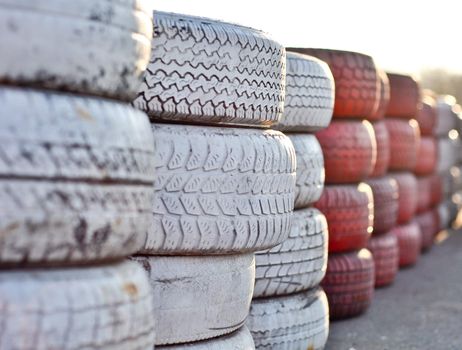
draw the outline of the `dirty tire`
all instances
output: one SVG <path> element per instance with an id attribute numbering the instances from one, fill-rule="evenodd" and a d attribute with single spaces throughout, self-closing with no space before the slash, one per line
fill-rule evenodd
<path id="1" fill-rule="evenodd" d="M 211 338 L 230 333 L 243 326 L 248 313 L 253 292 L 255 273 L 255 261 L 253 253 L 239 255 L 207 256 L 188 257 L 184 256 L 136 256 L 131 258 L 144 267 L 148 273 L 154 300 L 154 313 L 156 328 L 156 345 L 164 345 L 197 341 Z"/>
<path id="2" fill-rule="evenodd" d="M 399 246 L 399 252 L 400 256 L 399 261 L 399 267 L 405 267 L 413 265 L 417 262 L 420 256 L 422 241 L 421 233 L 419 225 L 414 221 L 412 221 L 406 224 L 397 226 L 391 231 L 397 238 Z"/>
<path id="3" fill-rule="evenodd" d="M 458 144 L 458 140 L 453 140 L 448 137 L 438 138 L 438 148 L 437 152 L 438 156 L 437 171 L 439 173 L 447 172 L 452 167 L 457 164 L 458 160 L 458 151 L 459 153 Z"/>
<path id="4" fill-rule="evenodd" d="M 420 228 L 422 240 L 421 241 L 421 249 L 424 251 L 428 251 L 433 245 L 434 239 L 436 235 L 439 231 L 439 217 L 437 209 L 430 209 L 416 216 L 415 220 L 419 227 Z"/>
<path id="5" fill-rule="evenodd" d="M 388 176 L 380 178 L 371 179 L 366 182 L 371 188 L 373 196 L 374 217 L 373 228 L 373 233 L 378 234 L 387 232 L 393 228 L 396 225 L 398 217 L 399 200 L 398 183 L 392 178 Z"/>
<path id="6" fill-rule="evenodd" d="M 374 118 L 376 112 L 379 104 L 380 92 L 380 80 L 377 69 L 372 57 L 360 53 L 334 50 L 324 49 L 302 48 L 287 48 L 287 50 L 309 55 L 314 56 L 326 62 L 329 66 L 332 72 L 335 83 L 335 94 L 334 117 L 351 117 L 355 118 L 362 117 L 367 119 Z"/>
<path id="7" fill-rule="evenodd" d="M 342 121 L 334 120 L 329 127 L 316 133 L 316 135 L 323 151 L 327 183 L 356 183 L 369 177 L 373 170 L 376 160 L 376 151 L 377 149 L 373 127 L 368 121 Z"/>
<path id="8" fill-rule="evenodd" d="M 38 349 L 76 349 L 135 350 L 152 348 L 155 336 L 154 331 L 153 303 L 149 284 L 143 269 L 131 262 L 123 262 L 107 266 L 64 269 L 5 270 L 0 273 L 0 338 L 0 348 L 21 350 Z"/>
<path id="9" fill-rule="evenodd" d="M 455 107 L 456 101 L 453 96 L 442 96 L 437 100 L 436 107 L 436 112 L 437 116 L 436 121 L 435 134 L 439 137 L 447 137 L 450 130 L 457 128 L 458 122 L 458 118 Z"/>
<path id="10" fill-rule="evenodd" d="M 328 299 L 330 315 L 331 320 L 353 317 L 365 312 L 371 303 L 373 297 L 375 276 L 374 261 L 371 253 L 366 248 L 359 251 L 329 255 L 328 265 L 326 275 L 322 283 Z"/>
<path id="11" fill-rule="evenodd" d="M 415 118 L 418 122 L 422 137 L 423 136 L 430 136 L 434 135 L 436 127 L 437 119 L 436 104 L 434 99 L 428 96 L 424 96 L 421 104 L 418 110 Z"/>
<path id="12" fill-rule="evenodd" d="M 154 119 L 172 120 L 196 123 L 263 125 L 268 126 L 278 121 L 283 110 L 285 89 L 285 49 L 265 33 L 249 28 L 205 18 L 155 11 L 154 16 L 154 35 L 151 59 L 137 97 L 134 102 L 135 106 L 145 111 Z"/>
<path id="13" fill-rule="evenodd" d="M 265 349 L 272 350 L 303 350 L 307 349 L 320 350 L 324 349 L 328 337 L 329 327 L 329 309 L 325 293 L 319 288 L 292 295 L 269 298 L 253 299 L 249 316 L 247 320 L 247 324 L 253 336 L 257 350 Z"/>
<path id="14" fill-rule="evenodd" d="M 400 172 L 398 173 L 390 173 L 390 176 L 395 179 L 398 185 L 399 199 L 398 220 L 398 224 L 402 224 L 407 222 L 413 217 L 416 212 L 417 207 L 418 195 L 417 179 L 412 173 L 406 172 Z"/>
<path id="15" fill-rule="evenodd" d="M 369 239 L 368 248 L 373 255 L 375 266 L 375 287 L 383 287 L 392 284 L 395 278 L 399 268 L 399 250 L 398 241 L 395 235 L 390 232 L 377 235 L 372 235 L 370 241 Z"/>
<path id="16" fill-rule="evenodd" d="M 420 177 L 417 177 L 417 202 L 416 213 L 421 213 L 425 211 L 431 207 L 432 185 L 432 178 L 429 176 L 424 176 Z"/>
<path id="17" fill-rule="evenodd" d="M 434 137 L 430 136 L 425 136 L 420 138 L 420 141 L 418 147 L 417 158 L 416 165 L 414 169 L 414 173 L 419 176 L 429 175 L 435 172 L 437 164 L 438 156 L 438 148 L 437 141 Z"/>
<path id="18" fill-rule="evenodd" d="M 295 200 L 295 204 L 294 205 L 296 209 L 307 207 L 319 199 L 323 191 L 325 178 L 324 163 L 323 153 L 320 144 L 314 135 L 302 134 L 288 134 L 287 136 L 289 137 L 294 147 L 296 155 L 296 177 Z"/>
<path id="19" fill-rule="evenodd" d="M 279 245 L 269 250 L 256 253 L 256 279 L 254 293 L 254 297 L 265 297 L 291 294 L 312 288 L 318 285 L 324 276 L 327 263 L 327 254 L 328 236 L 327 223 L 324 215 L 314 208 L 294 210 L 289 238 Z"/>
<path id="20" fill-rule="evenodd" d="M 152 33 L 152 10 L 148 1 L 110 0 L 103 3 L 97 0 L 77 0 L 72 2 L 50 1 L 31 2 L 26 0 L 0 0 L 0 29 L 3 34 L 0 39 L 0 52 L 6 52 L 0 63 L 0 83 L 5 84 L 32 86 L 109 97 L 130 101 L 135 97 L 145 69 L 149 61 Z M 34 58 L 25 60 L 25 56 Z"/>
<path id="21" fill-rule="evenodd" d="M 282 118 L 275 128 L 282 131 L 299 132 L 313 132 L 327 127 L 331 121 L 334 104 L 335 91 L 333 76 L 327 64 L 320 60 L 310 56 L 287 52 L 286 86 L 284 110 Z"/>
<path id="22" fill-rule="evenodd" d="M 295 151 L 289 138 L 277 131 L 252 129 L 222 128 L 161 124 L 152 124 L 156 150 L 153 213 L 153 218 L 143 253 L 183 255 L 198 254 L 217 254 L 263 250 L 274 246 L 286 239 L 289 233 L 291 216 L 293 210 L 295 186 Z"/>
<path id="23" fill-rule="evenodd" d="M 329 252 L 342 252 L 365 248 L 371 232 L 372 232 L 373 216 L 373 197 L 371 188 L 365 182 L 358 185 L 331 185 L 326 187 L 320 199 L 315 205 L 325 216 L 327 221 L 329 232 Z"/>
<path id="24" fill-rule="evenodd" d="M 142 247 L 151 216 L 152 196 L 152 183 L 154 179 L 154 159 L 153 138 L 146 115 L 124 104 L 99 98 L 88 98 L 26 89 L 0 88 L 0 101 L 2 108 L 0 122 L 0 178 L 0 201 L 3 205 L 0 215 L 1 226 L 0 231 L 9 234 L 0 234 L 0 265 L 10 265 L 84 263 L 107 260 L 130 255 Z"/>
<path id="25" fill-rule="evenodd" d="M 390 87 L 390 98 L 387 110 L 386 115 L 390 117 L 409 118 L 407 119 L 415 118 L 418 108 L 420 100 L 419 84 L 411 76 L 389 73 L 387 73 Z"/>
<path id="26" fill-rule="evenodd" d="M 378 69 L 378 71 L 380 82 L 380 97 L 378 107 L 376 113 L 369 119 L 376 121 L 383 119 L 385 115 L 388 105 L 390 98 L 390 87 L 388 77 L 384 70 Z"/>
<path id="27" fill-rule="evenodd" d="M 388 118 L 385 120 L 390 140 L 390 157 L 389 170 L 406 170 L 413 171 L 417 163 L 417 155 L 419 146 L 420 134 L 417 122 L 414 120 L 402 120 L 395 118 Z"/>
<path id="28" fill-rule="evenodd" d="M 438 174 L 434 174 L 432 175 L 431 176 L 431 195 L 430 204 L 431 206 L 435 206 L 439 204 L 443 199 L 443 185 L 441 176 Z"/>
<path id="29" fill-rule="evenodd" d="M 377 155 L 375 165 L 370 177 L 379 177 L 384 175 L 387 173 L 390 161 L 390 143 L 388 131 L 386 125 L 384 121 L 377 121 L 372 123 L 375 135 L 377 148 Z"/>

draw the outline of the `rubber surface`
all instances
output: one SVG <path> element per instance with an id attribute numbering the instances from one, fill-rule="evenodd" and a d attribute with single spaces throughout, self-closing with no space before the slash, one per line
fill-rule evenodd
<path id="1" fill-rule="evenodd" d="M 432 193 L 432 180 L 431 176 L 424 176 L 420 177 L 417 177 L 417 204 L 416 213 L 421 213 L 425 211 L 431 207 Z"/>
<path id="2" fill-rule="evenodd" d="M 389 170 L 406 170 L 413 171 L 417 163 L 417 155 L 419 146 L 420 134 L 419 128 L 417 122 L 414 120 L 403 120 L 395 118 L 387 118 L 385 121 L 389 135 L 390 143 L 390 157 Z"/>
<path id="3" fill-rule="evenodd" d="M 373 297 L 375 273 L 374 262 L 372 255 L 366 248 L 358 251 L 341 254 L 335 254 L 329 255 L 328 265 L 326 275 L 322 283 L 328 299 L 330 315 L 331 320 L 347 318 L 356 316 L 365 312 L 370 305 Z"/>
<path id="4" fill-rule="evenodd" d="M 303 350 L 308 349 L 319 350 L 323 349 L 327 340 L 329 329 L 329 309 L 325 293 L 320 289 L 315 289 L 309 291 L 281 297 L 253 299 L 247 324 L 253 336 L 257 350 L 261 349 L 276 350 Z"/>
<path id="5" fill-rule="evenodd" d="M 379 177 L 384 175 L 387 173 L 390 161 L 390 141 L 388 131 L 386 125 L 384 121 L 377 121 L 372 123 L 375 135 L 377 148 L 377 155 L 375 164 L 372 172 L 370 177 Z"/>
<path id="6" fill-rule="evenodd" d="M 390 98 L 390 86 L 387 74 L 382 70 L 378 68 L 378 72 L 380 81 L 380 97 L 378 107 L 373 117 L 369 119 L 377 121 L 383 119 L 387 110 Z"/>
<path id="7" fill-rule="evenodd" d="M 378 235 L 374 234 L 369 241 L 368 248 L 373 255 L 375 266 L 375 288 L 387 286 L 393 283 L 399 268 L 399 247 L 397 237 L 390 232 Z"/>
<path id="8" fill-rule="evenodd" d="M 326 62 L 329 66 L 334 77 L 335 85 L 335 94 L 334 117 L 373 118 L 378 108 L 380 96 L 380 80 L 377 69 L 372 57 L 360 53 L 325 49 L 305 48 L 287 48 L 288 51 L 293 51 L 314 56 Z"/>
<path id="9" fill-rule="evenodd" d="M 265 297 L 291 294 L 312 288 L 318 285 L 324 276 L 327 263 L 328 231 L 325 216 L 314 208 L 294 210 L 289 238 L 279 245 L 269 250 L 256 253 L 256 277 L 254 293 L 254 297 Z"/>
<path id="10" fill-rule="evenodd" d="M 432 136 L 425 136 L 420 138 L 420 141 L 418 147 L 416 164 L 414 169 L 414 173 L 421 176 L 424 175 L 429 175 L 435 172 L 437 164 L 438 158 L 438 149 L 437 140 Z"/>
<path id="11" fill-rule="evenodd" d="M 150 287 L 143 269 L 131 262 L 123 262 L 105 266 L 64 269 L 42 269 L 2 270 L 0 276 L 0 348 L 6 350 L 55 349 L 129 350 L 152 349 L 155 336 L 153 302 Z"/>
<path id="12" fill-rule="evenodd" d="M 392 117 L 408 118 L 410 119 L 416 116 L 420 100 L 420 89 L 418 84 L 411 76 L 391 73 L 387 73 L 390 87 L 390 98 L 387 110 L 386 115 Z"/>
<path id="13" fill-rule="evenodd" d="M 211 338 L 230 333 L 244 325 L 249 309 L 252 297 L 255 274 L 255 261 L 253 253 L 239 255 L 190 257 L 137 256 L 132 258 L 144 267 L 148 273 L 154 300 L 154 313 L 156 328 L 156 345 L 192 342 Z"/>
<path id="14" fill-rule="evenodd" d="M 377 155 L 376 151 L 377 149 L 373 127 L 368 121 L 342 121 L 334 120 L 329 127 L 316 133 L 318 139 L 324 154 L 324 160 L 326 175 L 326 183 L 357 183 L 367 178 L 371 174 L 375 164 Z"/>
<path id="15" fill-rule="evenodd" d="M 437 117 L 436 121 L 435 134 L 440 137 L 447 137 L 449 131 L 456 128 L 458 124 L 458 119 L 455 107 L 456 101 L 453 96 L 442 96 L 437 99 L 436 108 Z"/>
<path id="16" fill-rule="evenodd" d="M 461 140 L 454 140 L 447 137 L 438 138 L 438 147 L 437 151 L 438 155 L 437 172 L 440 173 L 447 172 L 452 167 L 457 164 L 458 160 L 459 144 Z"/>
<path id="17" fill-rule="evenodd" d="M 393 228 L 396 225 L 398 217 L 399 199 L 398 201 L 399 194 L 397 180 L 387 176 L 381 178 L 371 179 L 366 182 L 371 188 L 373 196 L 374 219 L 373 224 L 373 234 L 378 234 L 387 232 Z"/>
<path id="18" fill-rule="evenodd" d="M 331 120 L 334 106 L 335 88 L 332 74 L 327 64 L 320 60 L 310 56 L 289 52 L 288 51 L 287 56 L 285 101 L 283 115 L 280 121 L 274 128 L 282 131 L 301 132 L 313 132 L 324 128 L 328 126 Z"/>
<path id="19" fill-rule="evenodd" d="M 391 231 L 397 238 L 399 246 L 399 255 L 400 253 L 399 264 L 400 268 L 403 267 L 407 267 L 415 264 L 419 260 L 422 244 L 422 238 L 420 228 L 418 224 L 414 220 L 406 224 L 397 226 Z"/>
<path id="20" fill-rule="evenodd" d="M 424 96 L 415 118 L 419 125 L 422 136 L 430 136 L 434 135 L 437 121 L 436 102 L 432 97 L 428 96 Z"/>
<path id="21" fill-rule="evenodd" d="M 398 220 L 398 224 L 402 224 L 407 222 L 413 217 L 416 212 L 417 208 L 418 194 L 417 179 L 412 173 L 406 172 L 401 172 L 399 173 L 390 173 L 390 176 L 395 179 L 398 185 L 399 199 Z"/>
<path id="22" fill-rule="evenodd" d="M 269 126 L 279 120 L 284 106 L 285 78 L 285 49 L 266 34 L 258 30 L 205 18 L 156 11 L 154 15 L 154 35 L 151 59 L 137 97 L 134 102 L 135 106 L 146 111 L 154 119 L 172 120 L 196 123 L 263 125 Z"/>
<path id="23" fill-rule="evenodd" d="M 429 250 L 433 245 L 435 236 L 439 231 L 439 217 L 437 209 L 430 209 L 416 216 L 415 221 L 419 226 L 421 233 L 421 250 L 425 251 Z"/>
<path id="24" fill-rule="evenodd" d="M 326 217 L 329 231 L 329 252 L 342 252 L 365 248 L 370 235 L 372 231 L 373 219 L 373 197 L 371 188 L 365 182 L 358 185 L 332 185 L 326 187 L 320 199 L 315 205 Z"/>
<path id="25" fill-rule="evenodd" d="M 431 175 L 431 193 L 430 206 L 434 206 L 440 203 L 443 199 L 443 186 L 441 176 L 438 174 L 435 174 Z"/>

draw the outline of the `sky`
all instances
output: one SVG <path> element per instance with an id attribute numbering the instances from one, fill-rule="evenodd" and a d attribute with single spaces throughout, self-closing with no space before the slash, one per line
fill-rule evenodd
<path id="1" fill-rule="evenodd" d="M 420 1 L 412 0 L 365 1 L 361 0 L 287 0 L 281 1 L 267 0 L 153 0 L 155 10 L 160 10 L 202 16 L 237 23 L 262 30 L 269 33 L 284 46 L 331 48 L 362 52 L 373 56 L 377 64 L 385 70 L 416 75 L 423 69 L 436 68 L 462 73 L 462 4 L 457 0 Z"/>

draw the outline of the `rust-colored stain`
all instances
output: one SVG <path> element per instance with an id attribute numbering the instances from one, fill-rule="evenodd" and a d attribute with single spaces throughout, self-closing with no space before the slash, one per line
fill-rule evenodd
<path id="1" fill-rule="evenodd" d="M 123 288 L 126 293 L 133 297 L 136 297 L 138 294 L 138 290 L 135 284 L 131 283 L 128 283 L 124 284 Z"/>
<path id="2" fill-rule="evenodd" d="M 313 345 L 309 345 L 307 349 L 308 350 L 314 350 L 314 346 Z"/>
<path id="3" fill-rule="evenodd" d="M 76 107 L 76 111 L 79 116 L 83 119 L 90 121 L 94 121 L 94 119 L 90 113 L 84 109 L 80 107 Z"/>

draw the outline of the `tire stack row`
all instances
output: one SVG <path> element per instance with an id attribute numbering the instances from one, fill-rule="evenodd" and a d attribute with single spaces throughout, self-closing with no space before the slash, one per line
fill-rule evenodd
<path id="1" fill-rule="evenodd" d="M 133 105 L 149 114 L 155 147 L 153 211 L 144 246 L 134 258 L 148 272 L 154 297 L 154 313 L 156 324 L 156 349 L 222 350 L 231 349 L 249 350 L 255 348 L 252 336 L 245 324 L 254 290 L 255 276 L 254 252 L 271 248 L 288 238 L 294 204 L 296 159 L 295 151 L 289 138 L 280 132 L 266 128 L 278 122 L 284 106 L 286 53 L 284 48 L 260 31 L 204 18 L 155 11 L 152 53 L 143 84 Z"/>
<path id="2" fill-rule="evenodd" d="M 322 150 L 315 136 L 311 133 L 327 127 L 331 120 L 334 103 L 334 83 L 332 75 L 327 64 L 313 57 L 291 52 L 287 52 L 286 92 L 283 118 L 276 128 L 285 132 L 294 145 L 297 161 L 296 186 L 294 206 L 295 208 L 289 238 L 274 248 L 256 253 L 256 283 L 249 317 L 247 324 L 253 336 L 257 349 L 289 350 L 316 349 L 323 349 L 327 339 L 329 327 L 329 319 L 327 299 L 319 284 L 325 275 L 327 260 L 328 233 L 326 220 L 323 214 L 312 206 L 320 197 L 324 187 L 324 164 Z"/>
<path id="3" fill-rule="evenodd" d="M 322 284 L 328 298 L 331 320 L 358 315 L 367 309 L 373 297 L 374 281 L 374 262 L 370 253 L 366 248 L 372 230 L 373 212 L 373 200 L 371 188 L 366 184 L 361 182 L 371 174 L 376 160 L 376 142 L 373 127 L 367 119 L 373 120 L 377 111 L 380 91 L 378 72 L 372 58 L 359 53 L 321 49 L 306 49 L 295 48 L 287 50 L 315 56 L 328 64 L 332 72 L 335 83 L 335 99 L 333 120 L 329 127 L 315 133 L 323 150 L 326 176 L 326 186 L 322 195 L 315 205 L 326 217 L 329 230 L 329 251 L 327 271 Z"/>
<path id="4" fill-rule="evenodd" d="M 13 3 L 1 0 L 0 5 L 0 48 L 3 54 L 0 63 L 1 138 L 0 163 L 1 180 L 0 189 L 1 220 L 0 239 L 0 348 L 4 350 L 53 349 L 149 349 L 154 343 L 153 301 L 148 280 L 142 268 L 124 259 L 142 247 L 150 217 L 154 163 L 153 137 L 145 114 L 131 107 L 129 103 L 136 95 L 143 72 L 148 64 L 152 26 L 152 11 L 145 1 L 74 1 L 70 3 L 47 1 Z"/>

